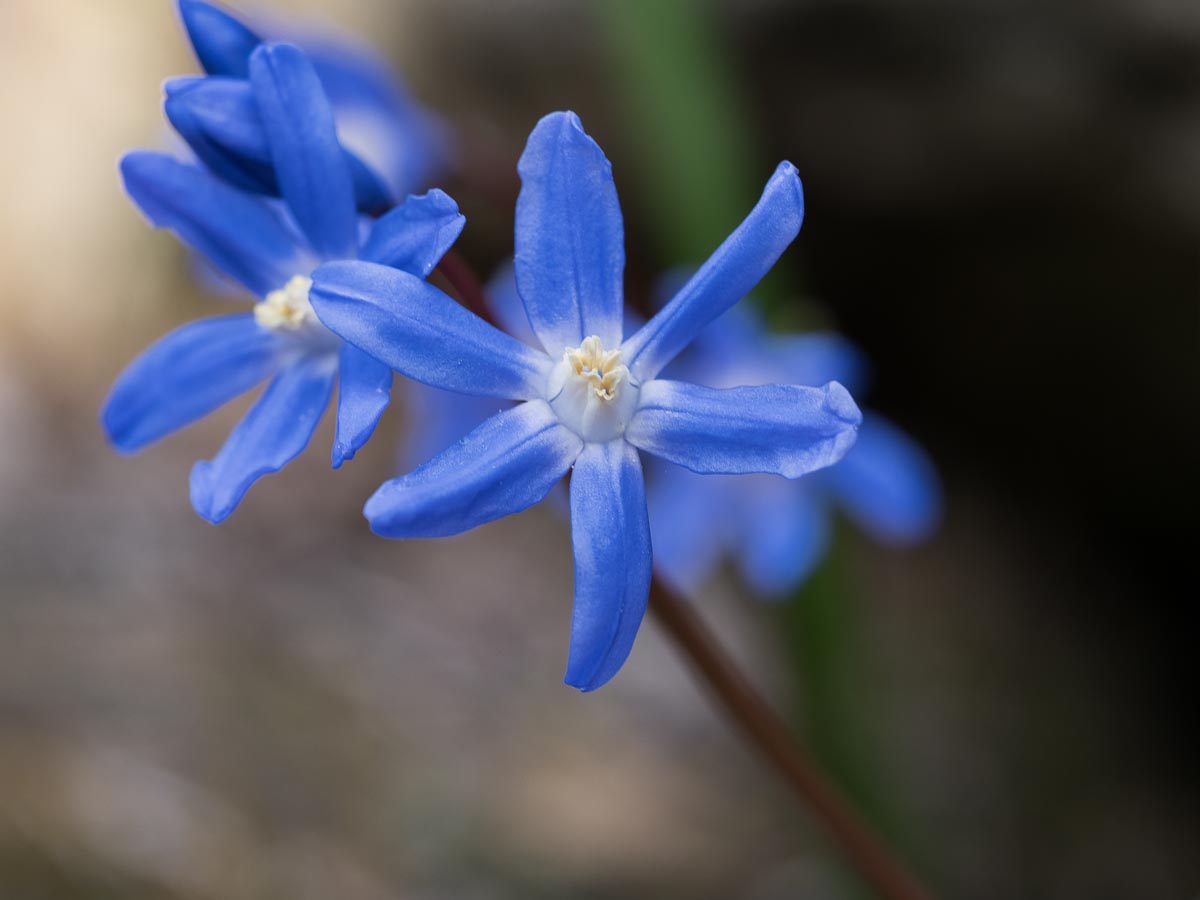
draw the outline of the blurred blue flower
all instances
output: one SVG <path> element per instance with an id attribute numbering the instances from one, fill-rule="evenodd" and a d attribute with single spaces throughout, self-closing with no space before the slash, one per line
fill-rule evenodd
<path id="1" fill-rule="evenodd" d="M 940 517 L 940 487 L 933 465 L 916 442 L 876 413 L 865 410 L 855 446 L 840 463 L 803 480 L 790 482 L 772 476 L 700 478 L 677 467 L 657 466 L 650 472 L 648 498 L 657 565 L 667 578 L 684 589 L 697 587 L 727 555 L 734 558 L 747 581 L 765 596 L 780 596 L 795 589 L 808 577 L 827 551 L 833 507 L 837 505 L 874 538 L 890 544 L 914 543 L 930 533 Z M 771 333 L 748 305 L 734 308 L 707 327 L 666 372 L 673 376 L 719 388 L 784 381 L 812 384 L 835 379 L 859 391 L 866 366 L 861 354 L 849 342 L 833 334 L 788 335 Z"/>
<path id="2" fill-rule="evenodd" d="M 272 39 L 285 38 L 306 50 L 334 110 L 338 137 L 346 153 L 359 209 L 379 213 L 398 199 L 425 187 L 448 153 L 443 129 L 409 97 L 384 60 L 363 42 L 347 37 L 318 34 L 287 34 L 288 28 L 275 28 Z M 217 5 L 199 0 L 178 0 L 181 18 L 199 61 L 208 76 L 171 79 L 166 85 L 166 115 L 200 160 L 221 177 L 244 190 L 278 196 L 281 190 L 272 162 L 268 138 L 248 76 L 250 55 L 263 39 L 245 23 Z"/>
<path id="3" fill-rule="evenodd" d="M 373 223 L 364 224 L 356 211 L 349 171 L 335 132 L 332 112 L 316 74 L 303 52 L 289 44 L 260 45 L 251 55 L 247 72 L 270 139 L 270 153 L 284 200 L 280 202 L 241 192 L 203 169 L 159 153 L 135 151 L 121 161 L 126 192 L 155 226 L 170 228 L 189 246 L 260 299 L 252 312 L 210 318 L 181 327 L 151 346 L 119 376 L 102 411 L 102 425 L 116 449 L 131 453 L 188 424 L 269 378 L 270 383 L 213 460 L 196 463 L 191 475 L 191 500 L 198 514 L 218 523 L 229 515 L 255 480 L 281 468 L 305 448 L 339 380 L 337 429 L 332 458 L 335 469 L 369 439 L 389 398 L 392 370 L 328 332 L 314 316 L 308 297 L 311 271 L 324 260 L 359 258 L 404 269 L 408 277 L 425 278 L 461 232 L 464 221 L 452 199 L 438 190 L 409 200 Z"/>
<path id="4" fill-rule="evenodd" d="M 803 215 L 802 189 L 794 166 L 781 162 L 749 216 L 658 314 L 628 338 L 623 340 L 624 231 L 610 163 L 573 113 L 553 113 L 535 126 L 519 164 L 522 187 L 516 210 L 515 276 L 527 319 L 541 347 L 526 344 L 486 323 L 431 285 L 406 273 L 362 261 L 328 263 L 313 274 L 312 304 L 322 322 L 342 338 L 407 376 L 444 389 L 520 403 L 488 419 L 463 439 L 412 472 L 382 485 L 363 510 L 376 534 L 396 538 L 448 536 L 526 508 L 539 501 L 571 469 L 570 507 L 575 569 L 575 599 L 566 683 L 592 691 L 612 678 L 627 658 L 647 604 L 652 568 L 650 534 L 639 449 L 700 473 L 772 472 L 794 478 L 836 462 L 852 445 L 861 415 L 847 391 L 834 381 L 821 388 L 775 385 L 716 390 L 656 376 L 705 326 L 751 290 L 798 233 Z"/>

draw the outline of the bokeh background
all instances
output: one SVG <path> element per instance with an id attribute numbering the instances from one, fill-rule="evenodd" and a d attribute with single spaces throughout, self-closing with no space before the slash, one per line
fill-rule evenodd
<path id="1" fill-rule="evenodd" d="M 849 792 L 944 898 L 1185 898 L 1200 892 L 1194 535 L 1200 239 L 1200 6 L 1190 0 L 1057 2 L 916 0 L 550 3 L 543 0 L 282 0 L 277 6 L 368 35 L 458 135 L 459 169 L 444 180 L 470 221 L 459 248 L 485 270 L 510 253 L 516 159 L 530 127 L 549 109 L 574 108 L 611 157 L 627 220 L 632 296 L 666 266 L 702 258 L 750 205 L 777 160 L 794 160 L 806 184 L 808 220 L 768 288 L 860 342 L 875 363 L 870 403 L 916 434 L 938 461 L 947 497 L 942 529 L 920 549 L 883 549 L 847 527 L 811 587 L 783 606 L 759 603 L 726 572 L 694 596 L 699 610 Z M 133 354 L 172 326 L 226 304 L 200 290 L 176 241 L 147 227 L 121 193 L 114 165 L 123 149 L 168 144 L 160 112 L 160 81 L 196 68 L 167 0 L 0 0 L 0 547 L 0 897 L 63 898 L 745 898 L 865 896 L 793 799 L 729 729 L 651 620 L 623 673 L 599 694 L 583 696 L 563 686 L 571 571 L 567 527 L 545 506 L 450 541 L 395 543 L 372 538 L 359 514 L 361 501 L 394 469 L 390 440 L 407 428 L 401 403 L 354 464 L 329 471 L 329 422 L 302 459 L 258 485 L 228 523 L 213 529 L 190 511 L 185 484 L 192 460 L 212 455 L 241 410 L 231 407 L 131 460 L 109 452 L 95 420 L 108 385 Z"/>

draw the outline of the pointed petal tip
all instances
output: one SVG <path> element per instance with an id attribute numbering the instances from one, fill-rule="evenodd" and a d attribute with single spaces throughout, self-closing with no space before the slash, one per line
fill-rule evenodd
<path id="1" fill-rule="evenodd" d="M 862 423 L 862 412 L 846 388 L 837 381 L 831 381 L 824 386 L 825 395 L 824 405 L 827 410 L 843 422 L 856 428 Z"/>
<path id="2" fill-rule="evenodd" d="M 219 507 L 215 503 L 211 470 L 211 463 L 206 460 L 195 463 L 190 473 L 189 486 L 190 499 L 195 512 L 203 519 L 213 525 L 218 525 L 230 516 L 236 505 L 225 504 Z"/>

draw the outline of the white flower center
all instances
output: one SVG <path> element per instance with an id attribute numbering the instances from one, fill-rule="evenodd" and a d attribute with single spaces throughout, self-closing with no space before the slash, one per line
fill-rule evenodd
<path id="1" fill-rule="evenodd" d="M 566 348 L 562 359 L 551 372 L 547 387 L 547 398 L 561 421 L 588 442 L 605 442 L 621 436 L 637 404 L 639 385 L 633 381 L 628 368 L 622 364 L 620 349 L 605 351 L 598 336 L 590 336 L 576 349 Z"/>
<path id="2" fill-rule="evenodd" d="M 309 292 L 312 286 L 312 279 L 297 274 L 289 280 L 285 287 L 269 293 L 266 298 L 254 307 L 255 320 L 262 327 L 278 330 L 297 331 L 303 328 L 321 327 L 309 299 Z"/>

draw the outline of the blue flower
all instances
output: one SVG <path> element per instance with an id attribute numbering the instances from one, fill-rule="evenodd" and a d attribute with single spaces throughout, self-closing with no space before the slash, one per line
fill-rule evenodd
<path id="1" fill-rule="evenodd" d="M 150 347 L 119 376 L 102 411 L 101 422 L 115 448 L 130 453 L 198 419 L 265 380 L 271 382 L 213 460 L 197 463 L 191 474 L 191 500 L 198 514 L 215 523 L 227 518 L 256 479 L 280 469 L 305 448 L 339 381 L 337 428 L 332 457 L 335 469 L 368 440 L 390 396 L 391 370 L 333 335 L 317 321 L 308 299 L 311 271 L 324 260 L 361 258 L 382 266 L 395 266 L 417 279 L 426 277 L 459 234 L 465 222 L 453 201 L 439 190 L 411 198 L 366 228 L 356 212 L 350 174 L 334 129 L 332 113 L 314 69 L 298 47 L 274 43 L 253 50 L 248 69 L 284 200 L 279 202 L 241 192 L 201 168 L 152 152 L 131 152 L 121 162 L 126 191 L 154 226 L 169 228 L 208 261 L 260 299 L 252 311 L 202 320 L 179 328 Z"/>
<path id="2" fill-rule="evenodd" d="M 554 113 L 535 126 L 518 167 L 523 184 L 516 211 L 516 279 L 526 315 L 540 346 L 535 348 L 495 329 L 419 278 L 368 262 L 331 262 L 315 271 L 312 301 L 318 316 L 334 333 L 405 375 L 443 389 L 520 402 L 488 419 L 466 437 L 412 472 L 382 485 L 363 510 L 376 534 L 396 538 L 448 536 L 526 508 L 542 499 L 569 470 L 575 597 L 566 682 L 582 690 L 596 689 L 614 676 L 630 652 L 648 600 L 652 567 L 650 534 L 639 449 L 700 473 L 770 472 L 794 478 L 834 463 L 852 446 L 860 414 L 849 394 L 835 381 L 818 388 L 782 385 L 716 390 L 656 376 L 706 325 L 750 290 L 797 235 L 803 215 L 802 187 L 792 164 L 781 163 L 752 212 L 656 317 L 623 340 L 624 228 L 609 162 L 573 113 Z"/>
<path id="3" fill-rule="evenodd" d="M 734 558 L 747 581 L 764 596 L 779 596 L 798 588 L 821 560 L 828 546 L 832 506 L 840 507 L 869 534 L 884 543 L 903 544 L 918 541 L 934 529 L 940 514 L 940 491 L 933 465 L 915 441 L 874 412 L 865 412 L 856 444 L 841 462 L 803 481 L 789 482 L 769 476 L 748 478 L 700 478 L 676 467 L 658 466 L 651 473 L 648 496 L 657 565 L 673 583 L 691 589 L 708 576 L 726 554 Z M 813 383 L 834 378 L 853 387 L 862 381 L 865 364 L 859 352 L 845 340 L 832 334 L 791 335 L 771 334 L 747 306 L 731 310 L 708 327 L 668 371 L 673 376 L 698 380 L 711 387 L 768 383 L 782 379 Z"/>
<path id="4" fill-rule="evenodd" d="M 441 128 L 406 93 L 383 59 L 361 41 L 324 35 L 291 37 L 309 56 L 334 110 L 339 140 L 345 148 L 359 209 L 378 212 L 391 206 L 394 199 L 423 188 L 446 155 L 446 144 Z M 281 193 L 272 158 L 265 124 L 260 116 L 249 75 L 249 58 L 262 39 L 249 26 L 218 6 L 201 0 L 179 0 L 179 12 L 199 61 L 209 76 L 171 79 L 166 85 L 165 114 L 199 159 L 221 177 L 244 190 L 276 196 Z"/>

